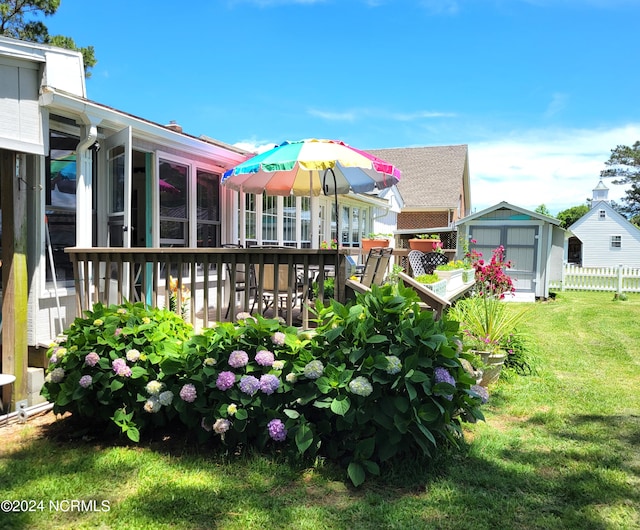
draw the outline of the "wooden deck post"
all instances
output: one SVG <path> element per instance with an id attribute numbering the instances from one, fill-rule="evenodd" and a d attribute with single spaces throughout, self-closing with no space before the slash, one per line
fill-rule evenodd
<path id="1" fill-rule="evenodd" d="M 0 175 L 2 219 L 2 285 L 3 289 L 2 306 L 2 372 L 15 375 L 16 379 L 13 394 L 14 402 L 27 399 L 27 377 L 28 355 L 27 324 L 28 290 L 27 257 L 27 180 L 25 176 L 25 156 L 4 150 L 0 150 Z M 3 389 L 3 402 L 9 398 L 10 389 L 7 385 Z"/>

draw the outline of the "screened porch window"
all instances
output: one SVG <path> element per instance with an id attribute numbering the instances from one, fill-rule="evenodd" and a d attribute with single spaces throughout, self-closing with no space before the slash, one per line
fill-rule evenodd
<path id="1" fill-rule="evenodd" d="M 220 235 L 221 229 L 219 199 L 219 180 L 220 176 L 214 173 L 199 169 L 196 172 L 197 191 L 196 195 L 197 209 L 197 247 L 218 247 L 220 244 Z"/>
<path id="2" fill-rule="evenodd" d="M 46 281 L 52 281 L 54 268 L 56 281 L 73 283 L 73 271 L 69 256 L 64 251 L 65 247 L 76 246 L 76 149 L 80 136 L 57 131 L 51 129 L 49 137 L 49 155 L 47 159 L 45 185 L 46 203 L 46 217 L 47 223 L 45 228 L 49 231 L 53 261 L 53 270 L 49 259 L 46 260 Z M 95 232 L 92 238 L 95 244 Z M 95 166 L 95 152 L 94 154 L 94 168 Z"/>
<path id="3" fill-rule="evenodd" d="M 160 159 L 159 177 L 160 181 L 160 245 L 176 247 L 188 246 L 188 196 L 189 166 L 175 162 Z"/>

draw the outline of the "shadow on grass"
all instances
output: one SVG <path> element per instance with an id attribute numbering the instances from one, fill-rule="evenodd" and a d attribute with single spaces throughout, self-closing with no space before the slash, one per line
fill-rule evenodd
<path id="1" fill-rule="evenodd" d="M 636 416 L 583 416 L 547 422 L 541 415 L 519 424 L 523 434 L 520 440 L 513 427 L 504 435 L 491 425 L 460 453 L 451 453 L 433 465 L 417 460 L 398 463 L 356 490 L 348 485 L 341 470 L 330 464 L 312 466 L 286 460 L 278 455 L 227 455 L 209 446 L 199 446 L 181 432 L 158 434 L 138 446 L 119 439 L 70 440 L 62 424 L 45 431 L 46 437 L 32 441 L 19 450 L 1 457 L 0 490 L 7 499 L 79 499 L 110 500 L 110 512 L 100 513 L 57 512 L 8 514 L 0 518 L 0 528 L 22 529 L 103 526 L 115 528 L 352 528 L 531 529 L 576 528 L 587 529 L 634 528 L 638 521 L 640 466 L 640 418 Z"/>

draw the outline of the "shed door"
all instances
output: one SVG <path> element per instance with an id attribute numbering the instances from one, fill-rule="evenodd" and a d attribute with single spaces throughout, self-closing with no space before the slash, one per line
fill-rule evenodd
<path id="1" fill-rule="evenodd" d="M 490 227 L 477 225 L 470 227 L 471 238 L 478 242 L 474 247 L 477 251 L 481 252 L 486 263 L 490 260 L 494 249 L 501 245 L 505 248 L 505 259 L 512 261 L 512 267 L 506 271 L 513 280 L 517 292 L 535 292 L 536 288 L 535 281 L 537 274 L 537 251 L 539 226 L 510 226 Z"/>

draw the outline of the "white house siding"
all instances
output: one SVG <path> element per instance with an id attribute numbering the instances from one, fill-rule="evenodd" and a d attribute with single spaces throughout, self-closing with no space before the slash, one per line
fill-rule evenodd
<path id="1" fill-rule="evenodd" d="M 582 242 L 582 267 L 606 267 L 622 265 L 632 267 L 640 267 L 640 230 L 626 220 L 623 216 L 619 214 L 606 202 L 599 202 L 594 204 L 590 211 L 568 229 Z M 621 236 L 621 248 L 612 248 L 611 243 L 612 236 Z M 602 209 L 605 213 L 604 219 L 599 216 Z"/>
<path id="2" fill-rule="evenodd" d="M 38 102 L 39 93 L 39 69 L 37 64 L 21 63 L 5 58 L 0 58 L 0 148 L 36 154 L 44 154 L 44 146 Z"/>

